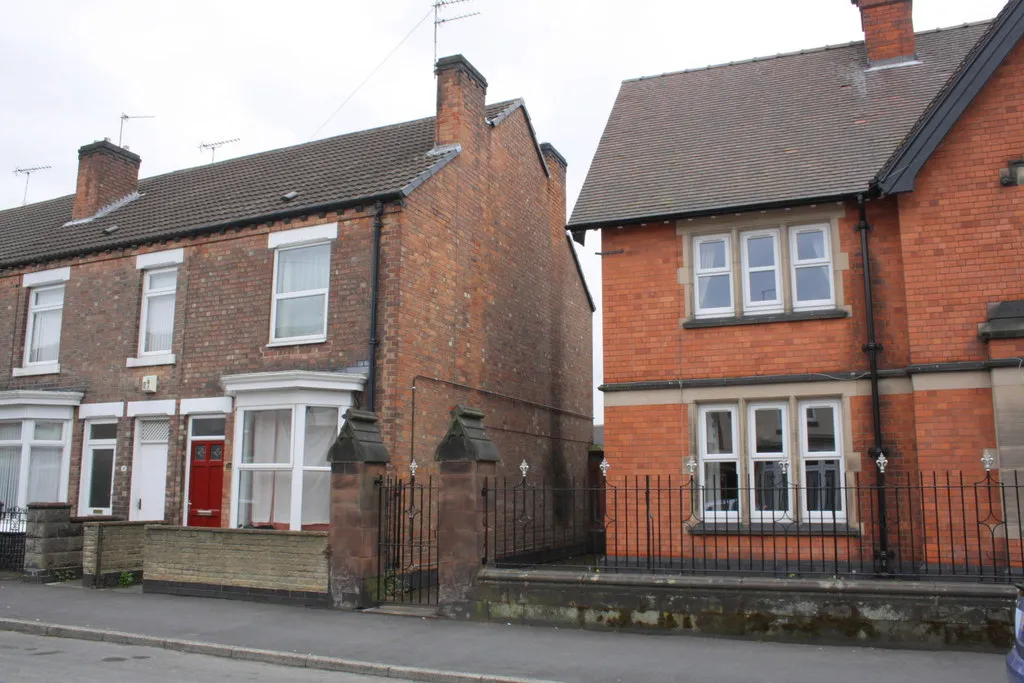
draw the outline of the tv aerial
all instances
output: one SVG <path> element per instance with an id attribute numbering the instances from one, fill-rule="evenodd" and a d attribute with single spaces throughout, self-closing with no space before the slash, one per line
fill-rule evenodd
<path id="1" fill-rule="evenodd" d="M 461 4 L 472 0 L 434 0 L 432 5 L 434 18 L 434 61 L 435 65 L 437 61 L 438 45 L 438 29 L 443 24 L 480 15 L 480 11 L 470 12 L 455 16 L 443 17 L 442 13 L 445 9 L 453 5 Z"/>
<path id="2" fill-rule="evenodd" d="M 39 165 L 41 166 L 27 167 L 23 168 L 19 167 L 14 170 L 14 175 L 25 175 L 26 179 L 23 197 L 23 206 L 27 204 L 27 195 L 30 178 L 32 173 L 50 169 L 51 165 Z"/>
<path id="3" fill-rule="evenodd" d="M 231 143 L 238 142 L 241 138 L 233 138 L 209 143 L 200 143 L 199 148 L 201 152 L 210 151 L 211 155 L 210 163 L 214 163 L 215 159 L 216 150 L 220 147 Z"/>
<path id="4" fill-rule="evenodd" d="M 121 148 L 122 144 L 124 125 L 126 121 L 134 119 L 151 119 L 156 118 L 155 115 L 129 115 L 123 112 L 120 116 L 120 122 L 118 144 Z"/>

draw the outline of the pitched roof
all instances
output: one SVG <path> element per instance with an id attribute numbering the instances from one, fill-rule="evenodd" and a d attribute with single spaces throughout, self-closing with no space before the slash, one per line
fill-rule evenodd
<path id="1" fill-rule="evenodd" d="M 174 237 L 207 230 L 407 195 L 459 153 L 453 148 L 442 154 L 429 154 L 434 142 L 434 116 L 403 123 L 347 134 L 141 179 L 137 188 L 141 196 L 90 222 L 68 226 L 74 194 L 0 212 L 0 267 L 40 261 Z M 489 120 L 522 105 L 521 99 L 488 105 L 485 115 Z M 293 190 L 299 193 L 294 200 L 286 202 L 281 196 Z"/>
<path id="2" fill-rule="evenodd" d="M 622 85 L 569 224 L 581 228 L 641 220 L 779 205 L 841 197 L 863 191 L 989 25 L 985 22 L 916 34 L 919 64 L 869 69 L 863 42 L 625 81 Z"/>
<path id="3" fill-rule="evenodd" d="M 996 70 L 1024 36 L 1024 0 L 1010 0 L 934 99 L 874 179 L 874 183 L 881 192 L 888 193 L 912 191 L 919 171 Z"/>

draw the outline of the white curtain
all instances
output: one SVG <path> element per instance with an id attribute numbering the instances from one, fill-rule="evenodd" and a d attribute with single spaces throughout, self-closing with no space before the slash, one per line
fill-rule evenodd
<path id="1" fill-rule="evenodd" d="M 327 525 L 330 521 L 330 487 L 331 471 L 303 471 L 302 507 L 302 527 L 307 528 L 312 525 Z"/>
<path id="2" fill-rule="evenodd" d="M 59 353 L 60 333 L 62 314 L 62 309 L 34 312 L 34 317 L 29 362 L 57 362 Z"/>
<path id="3" fill-rule="evenodd" d="M 302 463 L 306 466 L 329 466 L 327 459 L 327 452 L 337 436 L 338 432 L 338 409 L 325 407 L 307 407 L 306 411 L 305 432 L 305 451 Z"/>
<path id="4" fill-rule="evenodd" d="M 317 335 L 321 335 L 325 332 L 324 317 L 325 311 L 324 307 L 325 295 L 321 294 L 277 300 L 277 310 L 275 320 L 275 338 L 280 339 Z"/>
<path id="5" fill-rule="evenodd" d="M 290 293 L 328 288 L 330 246 L 325 244 L 304 248 L 283 250 L 278 253 L 277 293 Z"/>
<path id="6" fill-rule="evenodd" d="M 724 241 L 702 242 L 699 247 L 700 257 L 700 269 L 704 269 L 721 268 L 725 266 L 725 245 Z"/>
<path id="7" fill-rule="evenodd" d="M 148 297 L 147 302 L 148 308 L 147 313 L 144 346 L 144 352 L 170 352 L 172 343 L 174 314 L 175 308 L 175 294 L 171 294 Z"/>
<path id="8" fill-rule="evenodd" d="M 244 420 L 243 451 L 242 463 L 249 464 L 290 463 L 291 435 L 291 410 L 246 411 Z"/>
<path id="9" fill-rule="evenodd" d="M 248 470 L 240 473 L 239 521 L 242 526 L 254 525 L 261 526 L 270 524 L 287 529 L 290 524 L 291 488 L 291 470 L 271 471 L 258 471 Z"/>
<path id="10" fill-rule="evenodd" d="M 811 232 L 802 232 L 797 234 L 798 252 L 798 260 L 820 259 L 825 257 L 824 234 L 820 231 L 813 231 Z"/>
<path id="11" fill-rule="evenodd" d="M 60 479 L 61 463 L 63 451 L 63 447 L 34 446 L 30 448 L 28 482 L 28 492 L 27 503 L 38 502 L 58 502 L 60 498 Z"/>
<path id="12" fill-rule="evenodd" d="M 0 446 L 0 502 L 5 508 L 18 506 L 18 494 L 21 454 L 21 446 Z"/>

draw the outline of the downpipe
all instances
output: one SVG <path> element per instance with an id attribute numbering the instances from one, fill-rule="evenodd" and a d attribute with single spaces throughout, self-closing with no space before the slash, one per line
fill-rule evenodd
<path id="1" fill-rule="evenodd" d="M 369 333 L 369 364 L 365 395 L 366 399 L 365 409 L 371 412 L 375 411 L 375 403 L 377 376 L 377 352 L 379 345 L 377 330 L 377 314 L 379 295 L 379 264 L 384 205 L 380 200 L 375 205 L 373 224 L 373 246 L 371 260 L 371 291 Z"/>

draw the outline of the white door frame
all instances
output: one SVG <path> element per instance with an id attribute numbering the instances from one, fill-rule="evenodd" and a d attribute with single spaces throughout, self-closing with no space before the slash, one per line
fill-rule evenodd
<path id="1" fill-rule="evenodd" d="M 133 450 L 132 457 L 132 472 L 130 489 L 129 516 L 129 521 L 150 521 L 141 519 L 140 495 L 144 492 L 140 490 L 143 466 L 140 455 L 143 444 L 141 437 L 141 426 L 143 422 L 152 421 L 164 421 L 168 423 L 168 437 L 164 444 L 164 480 L 161 489 L 163 501 L 163 507 L 166 508 L 167 488 L 166 478 L 168 470 L 170 450 L 170 417 L 154 415 L 136 418 L 134 425 Z M 153 521 L 162 521 L 166 516 L 162 513 L 159 519 Z M 147 442 L 147 444 L 157 444 L 161 442 Z"/>

